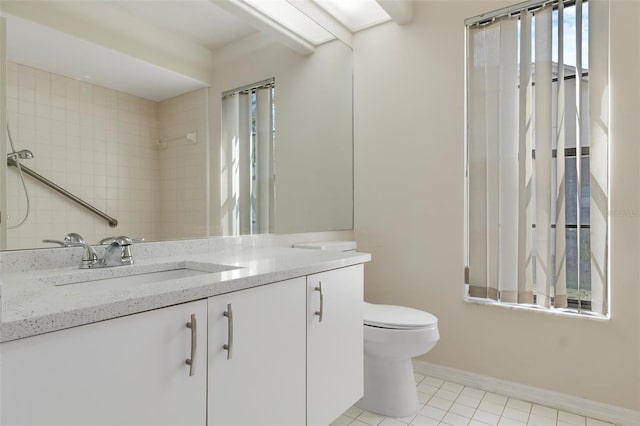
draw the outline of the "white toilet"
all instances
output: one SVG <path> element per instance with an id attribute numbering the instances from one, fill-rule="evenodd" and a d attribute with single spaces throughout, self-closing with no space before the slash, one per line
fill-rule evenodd
<path id="1" fill-rule="evenodd" d="M 415 413 L 419 408 L 416 386 L 411 358 L 424 354 L 433 348 L 439 339 L 439 335 L 436 317 L 426 312 L 406 307 L 389 305 L 380 305 L 364 302 L 364 396 L 356 405 L 362 409 L 389 417 L 405 417 Z"/>
<path id="2" fill-rule="evenodd" d="M 437 318 L 429 313 L 407 307 L 375 304 L 364 302 L 363 316 L 364 328 L 364 397 L 355 404 L 361 409 L 389 417 L 405 417 L 415 413 L 419 408 L 419 404 L 411 358 L 424 354 L 433 348 L 439 339 Z M 322 242 L 297 244 L 293 247 L 327 250 L 354 251 L 357 243 L 350 241 L 327 241 Z"/>

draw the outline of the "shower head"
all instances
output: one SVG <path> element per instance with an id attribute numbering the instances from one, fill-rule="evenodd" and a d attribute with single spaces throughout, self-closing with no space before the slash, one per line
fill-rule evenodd
<path id="1" fill-rule="evenodd" d="M 14 157 L 12 158 L 26 159 L 30 159 L 34 158 L 34 157 L 33 153 L 29 150 L 28 149 L 25 149 L 7 154 L 8 159 L 9 158 Z"/>

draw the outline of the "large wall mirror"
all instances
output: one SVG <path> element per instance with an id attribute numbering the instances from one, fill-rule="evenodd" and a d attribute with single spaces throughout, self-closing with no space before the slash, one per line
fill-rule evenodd
<path id="1" fill-rule="evenodd" d="M 10 132 L 1 137 L 0 151 L 8 160 L 0 166 L 3 185 L 0 189 L 0 245 L 3 250 L 56 246 L 42 240 L 60 240 L 71 231 L 81 234 L 91 245 L 108 236 L 123 235 L 152 241 L 260 232 L 288 233 L 351 229 L 353 225 L 352 49 L 327 33 L 315 42 L 294 34 L 288 38 L 245 13 L 233 13 L 233 2 L 196 0 L 151 2 L 127 1 L 75 2 L 2 0 L 2 61 L 6 63 L 6 73 L 1 71 L 3 94 L 0 109 L 5 109 Z M 268 226 L 241 227 L 235 223 L 244 215 L 242 187 L 243 140 L 230 133 L 222 95 L 266 81 L 272 82 L 271 142 L 268 181 L 271 189 Z M 94 207 L 102 216 L 75 202 L 33 177 L 34 172 Z"/>

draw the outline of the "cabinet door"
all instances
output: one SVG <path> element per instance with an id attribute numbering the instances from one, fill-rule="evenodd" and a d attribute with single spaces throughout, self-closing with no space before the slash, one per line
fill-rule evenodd
<path id="1" fill-rule="evenodd" d="M 11 425 L 206 425 L 206 300 L 194 302 L 0 344 L 1 391 L 0 424 Z M 185 362 L 191 355 L 192 329 L 185 326 L 195 314 L 197 327 L 194 375 L 190 376 L 190 367 Z"/>
<path id="2" fill-rule="evenodd" d="M 307 334 L 307 425 L 328 425 L 363 396 L 363 265 L 349 267 L 308 276 L 307 281 Z"/>
<path id="3" fill-rule="evenodd" d="M 305 278 L 300 278 L 209 298 L 209 383 L 208 421 L 210 425 L 291 425 L 299 426 L 305 423 Z"/>

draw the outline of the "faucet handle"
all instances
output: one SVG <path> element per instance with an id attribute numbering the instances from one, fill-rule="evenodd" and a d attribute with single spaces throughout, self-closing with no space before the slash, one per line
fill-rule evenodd
<path id="1" fill-rule="evenodd" d="M 85 269 L 92 268 L 98 266 L 99 260 L 96 252 L 94 248 L 90 245 L 83 242 L 75 242 L 69 244 L 69 246 L 78 247 L 83 247 L 84 251 L 80 266 L 80 268 Z"/>
<path id="2" fill-rule="evenodd" d="M 121 246 L 129 246 L 133 244 L 133 240 L 130 238 L 126 236 L 120 236 L 114 239 L 114 241 L 118 243 Z"/>
<path id="3" fill-rule="evenodd" d="M 114 266 L 119 266 L 123 264 L 122 258 L 123 254 L 124 247 L 114 240 L 107 247 L 105 251 L 103 261 L 103 265 L 107 267 Z"/>
<path id="4" fill-rule="evenodd" d="M 67 242 L 62 241 L 58 240 L 48 239 L 43 239 L 42 242 L 44 243 L 48 243 L 57 244 L 61 246 L 61 247 L 65 247 L 67 246 Z"/>
<path id="5" fill-rule="evenodd" d="M 75 244 L 82 244 L 82 243 L 86 244 L 86 242 L 80 234 L 74 232 L 70 232 L 72 233 L 69 233 L 65 236 L 63 241 L 68 245 Z"/>
<path id="6" fill-rule="evenodd" d="M 101 245 L 108 245 L 115 241 L 116 237 L 112 236 L 110 236 L 102 239 L 96 244 Z"/>
<path id="7" fill-rule="evenodd" d="M 42 242 L 47 243 L 51 243 L 58 244 L 63 247 L 70 247 L 79 245 L 86 244 L 86 242 L 81 235 L 77 233 L 71 232 L 66 235 L 62 241 L 58 240 L 46 239 L 42 240 Z"/>
<path id="8" fill-rule="evenodd" d="M 106 248 L 102 264 L 107 267 L 113 266 L 132 265 L 134 262 L 130 248 L 133 243 L 128 237 L 117 237 Z"/>
<path id="9" fill-rule="evenodd" d="M 125 236 L 116 237 L 114 236 L 111 236 L 104 238 L 98 242 L 98 245 L 101 245 L 110 244 L 115 241 L 118 241 L 120 245 L 130 245 L 134 243 L 138 243 L 143 242 L 145 241 L 144 237 L 140 237 L 132 238 Z M 124 242 L 125 240 L 129 242 L 128 243 Z"/>
<path id="10" fill-rule="evenodd" d="M 125 236 L 121 236 L 116 238 L 116 242 L 122 247 L 122 253 L 121 257 L 122 259 L 122 263 L 130 265 L 134 263 L 133 254 L 132 256 L 131 247 L 134 244 L 131 238 Z"/>

